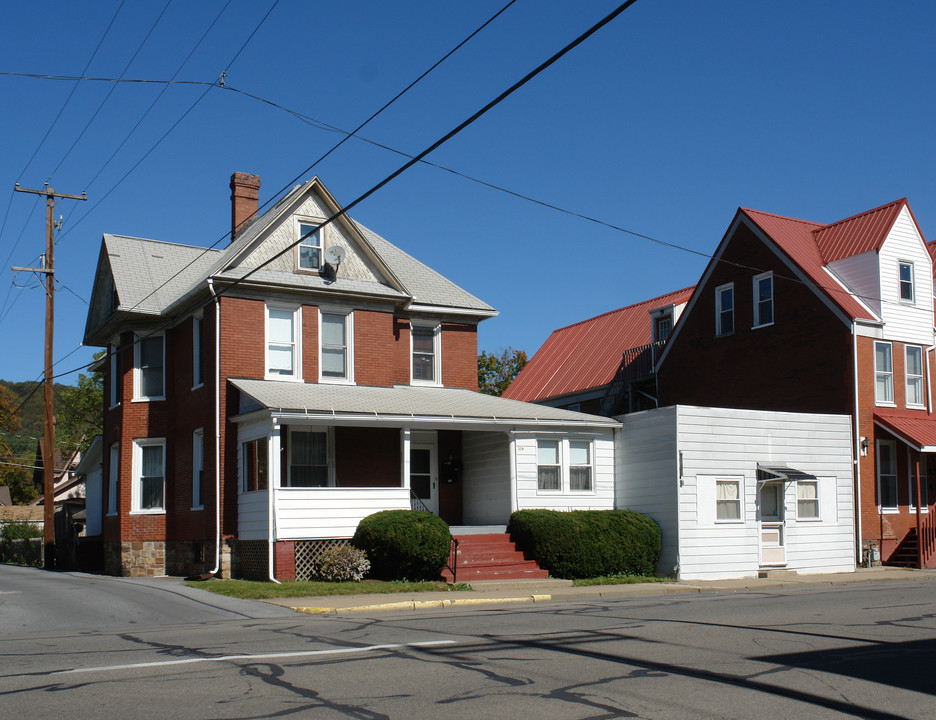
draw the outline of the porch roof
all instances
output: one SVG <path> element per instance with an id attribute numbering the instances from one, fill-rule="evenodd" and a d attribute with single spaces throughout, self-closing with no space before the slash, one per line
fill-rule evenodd
<path id="1" fill-rule="evenodd" d="M 874 411 L 874 420 L 876 425 L 886 430 L 911 447 L 920 452 L 936 452 L 936 416 L 921 412 L 881 409 Z"/>
<path id="2" fill-rule="evenodd" d="M 464 389 L 452 388 L 405 386 L 380 387 L 247 379 L 229 380 L 242 394 L 240 413 L 234 420 L 264 409 L 285 414 L 297 414 L 324 421 L 353 420 L 375 423 L 389 422 L 404 423 L 486 424 L 567 427 L 621 427 L 614 419 L 496 397 Z"/>

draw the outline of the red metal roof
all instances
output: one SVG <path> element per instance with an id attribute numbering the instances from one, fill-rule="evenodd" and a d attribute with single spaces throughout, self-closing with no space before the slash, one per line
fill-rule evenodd
<path id="1" fill-rule="evenodd" d="M 857 300 L 855 296 L 838 284 L 824 268 L 825 264 L 816 240 L 817 232 L 834 227 L 743 208 L 741 209 L 785 254 L 851 319 L 875 319 L 870 310 Z M 844 244 L 847 240 L 844 229 L 836 244 Z M 860 224 L 850 226 L 855 229 L 860 229 Z"/>
<path id="2" fill-rule="evenodd" d="M 866 252 L 880 250 L 900 212 L 906 202 L 905 198 L 825 226 L 815 232 L 816 243 L 826 263 L 832 262 Z"/>
<path id="3" fill-rule="evenodd" d="M 916 412 L 903 410 L 877 409 L 874 413 L 875 423 L 884 428 L 906 443 L 918 450 L 925 448 L 936 448 L 936 416 L 918 411 Z"/>
<path id="4" fill-rule="evenodd" d="M 611 382 L 621 362 L 625 350 L 650 344 L 652 340 L 652 323 L 649 311 L 672 304 L 677 305 L 687 302 L 695 288 L 689 287 L 594 317 L 554 331 L 504 393 L 503 397 L 514 400 L 529 401 L 558 396 L 604 386 Z"/>

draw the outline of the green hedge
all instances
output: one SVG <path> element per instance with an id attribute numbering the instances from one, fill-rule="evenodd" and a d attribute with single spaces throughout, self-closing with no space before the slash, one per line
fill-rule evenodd
<path id="1" fill-rule="evenodd" d="M 370 576 L 388 580 L 437 580 L 449 557 L 452 537 L 447 523 L 431 513 L 408 510 L 390 510 L 376 513 L 366 517 L 359 523 L 352 541 L 354 546 L 366 552 L 371 564 Z"/>
<path id="2" fill-rule="evenodd" d="M 507 529 L 519 547 L 555 577 L 577 579 L 619 574 L 653 576 L 661 547 L 661 530 L 652 519 L 630 510 L 584 511 L 522 510 L 512 513 Z"/>

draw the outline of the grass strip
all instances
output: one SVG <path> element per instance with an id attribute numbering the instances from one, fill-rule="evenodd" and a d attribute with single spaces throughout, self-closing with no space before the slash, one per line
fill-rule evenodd
<path id="1" fill-rule="evenodd" d="M 229 597 L 245 599 L 262 599 L 316 596 L 381 594 L 472 590 L 466 583 L 448 584 L 441 582 L 373 581 L 367 580 L 360 582 L 326 582 L 286 581 L 280 584 L 267 581 L 229 580 L 212 579 L 204 581 L 188 581 L 186 585 Z"/>

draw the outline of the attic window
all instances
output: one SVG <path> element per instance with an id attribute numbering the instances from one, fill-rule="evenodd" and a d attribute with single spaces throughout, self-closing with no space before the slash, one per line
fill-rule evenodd
<path id="1" fill-rule="evenodd" d="M 299 238 L 301 238 L 298 248 L 298 264 L 300 269 L 317 270 L 321 267 L 322 241 L 322 236 L 323 232 L 317 225 L 306 222 L 298 222 L 298 228 Z"/>
<path id="2" fill-rule="evenodd" d="M 672 314 L 667 313 L 658 316 L 654 319 L 653 338 L 653 342 L 661 342 L 666 341 L 672 332 L 673 324 Z"/>
<path id="3" fill-rule="evenodd" d="M 899 297 L 901 302 L 906 302 L 913 303 L 914 299 L 913 264 L 909 262 L 899 262 Z"/>

